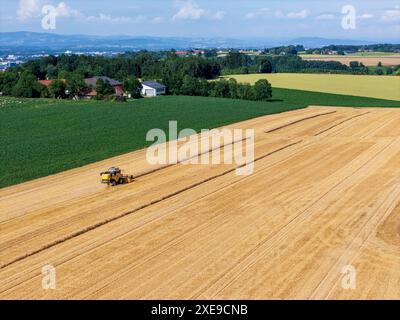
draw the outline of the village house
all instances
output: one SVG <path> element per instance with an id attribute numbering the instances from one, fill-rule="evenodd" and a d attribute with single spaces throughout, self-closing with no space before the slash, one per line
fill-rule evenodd
<path id="1" fill-rule="evenodd" d="M 38 80 L 39 83 L 47 88 L 48 87 L 56 80 L 54 79 L 49 79 L 47 80 Z M 69 94 L 68 90 L 65 90 L 65 94 L 67 95 Z M 65 83 L 66 81 L 65 79 L 61 79 L 61 81 Z"/>
<path id="2" fill-rule="evenodd" d="M 97 82 L 100 79 L 104 81 L 109 83 L 114 89 L 115 91 L 114 95 L 118 97 L 123 97 L 125 93 L 122 84 L 116 80 L 113 79 L 105 76 L 97 76 L 90 78 L 84 79 L 85 85 L 86 83 L 87 88 L 83 93 L 82 91 L 81 96 L 88 98 L 94 97 L 98 94 L 97 93 L 95 89 Z M 38 82 L 46 87 L 48 87 L 56 80 L 54 79 L 49 79 L 47 80 L 38 80 Z M 67 90 L 65 94 L 68 94 Z M 62 81 L 67 81 L 63 79 Z"/>
<path id="3" fill-rule="evenodd" d="M 54 80 L 38 80 L 39 83 L 46 87 L 48 87 L 52 84 Z"/>
<path id="4" fill-rule="evenodd" d="M 114 79 L 104 76 L 95 76 L 95 77 L 83 79 L 87 87 L 79 96 L 87 98 L 92 98 L 97 95 L 96 88 L 97 83 L 100 79 L 110 84 L 114 88 L 114 92 L 113 96 L 119 97 L 123 97 L 127 96 L 129 99 L 129 95 L 126 95 L 122 83 Z M 142 96 L 147 97 L 155 97 L 161 95 L 166 94 L 167 87 L 159 82 L 153 81 L 141 81 L 142 87 L 141 92 Z M 48 87 L 56 80 L 52 79 L 46 80 L 38 80 L 39 83 L 47 87 Z M 67 80 L 61 80 L 65 82 Z M 68 94 L 67 90 L 65 94 Z"/>
<path id="5" fill-rule="evenodd" d="M 120 97 L 124 96 L 124 91 L 122 83 L 118 81 L 108 77 L 104 76 L 95 76 L 97 77 L 88 78 L 84 80 L 88 88 L 83 94 L 86 97 L 93 97 L 97 95 L 95 88 L 98 80 L 102 80 L 105 82 L 107 82 L 114 88 L 115 92 L 114 96 L 118 96 Z"/>
<path id="6" fill-rule="evenodd" d="M 159 95 L 166 94 L 166 86 L 154 81 L 143 81 L 142 83 L 142 87 L 141 94 L 146 97 L 154 97 Z"/>

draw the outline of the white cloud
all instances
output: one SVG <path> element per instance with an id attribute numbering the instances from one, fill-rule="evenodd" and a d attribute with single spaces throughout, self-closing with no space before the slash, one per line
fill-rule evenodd
<path id="1" fill-rule="evenodd" d="M 179 11 L 173 16 L 173 20 L 198 20 L 204 18 L 215 20 L 221 20 L 225 17 L 225 12 L 221 11 L 213 12 L 206 10 L 202 8 L 193 0 L 183 2 L 179 1 L 177 2 L 180 7 Z"/>
<path id="2" fill-rule="evenodd" d="M 221 11 L 217 11 L 217 12 L 213 14 L 210 17 L 212 18 L 210 19 L 221 20 L 225 17 L 225 12 Z"/>
<path id="3" fill-rule="evenodd" d="M 245 19 L 253 19 L 261 17 L 265 17 L 266 16 L 270 13 L 270 9 L 268 8 L 261 8 L 256 12 L 252 12 L 248 13 L 245 15 Z"/>
<path id="4" fill-rule="evenodd" d="M 329 13 L 325 14 L 322 14 L 316 17 L 316 20 L 332 20 L 336 18 L 337 17 L 333 14 Z"/>
<path id="5" fill-rule="evenodd" d="M 338 16 L 332 13 L 323 13 L 325 14 L 321 14 L 315 17 L 316 20 L 333 20 L 337 18 L 338 18 Z M 369 13 L 365 13 L 356 17 L 359 19 L 370 19 L 374 18 L 374 15 Z"/>
<path id="6" fill-rule="evenodd" d="M 151 20 L 151 23 L 156 24 L 158 24 L 164 22 L 165 19 L 163 18 L 165 17 L 159 16 L 155 17 Z"/>
<path id="7" fill-rule="evenodd" d="M 40 17 L 42 14 L 42 8 L 46 5 L 50 5 L 50 3 L 39 0 L 20 0 L 18 9 L 17 14 L 18 19 L 23 21 L 26 20 Z M 74 17 L 83 16 L 80 12 L 71 8 L 64 2 L 60 2 L 57 6 L 54 7 L 55 15 L 61 17 Z"/>
<path id="8" fill-rule="evenodd" d="M 309 11 L 304 9 L 298 12 L 291 12 L 287 14 L 287 17 L 293 19 L 303 19 L 308 17 L 310 13 L 309 12 Z"/>
<path id="9" fill-rule="evenodd" d="M 400 6 L 395 6 L 395 8 L 394 9 L 390 9 L 385 11 L 382 16 L 382 19 L 385 21 L 391 22 L 392 21 L 396 21 L 400 20 Z"/>
<path id="10" fill-rule="evenodd" d="M 94 15 L 88 16 L 70 7 L 64 2 L 60 2 L 58 5 L 54 6 L 54 14 L 59 17 L 78 17 L 83 19 L 87 21 L 99 21 L 113 23 L 125 23 L 129 22 L 138 23 L 144 22 L 146 18 L 142 16 L 133 17 L 117 16 L 112 16 L 107 14 L 101 13 Z M 42 13 L 42 8 L 46 5 L 51 5 L 49 1 L 39 0 L 20 0 L 19 7 L 17 14 L 19 20 L 26 20 L 41 17 Z"/>
<path id="11" fill-rule="evenodd" d="M 365 13 L 361 15 L 358 17 L 361 19 L 370 19 L 374 18 L 374 15 L 369 13 Z"/>
<path id="12" fill-rule="evenodd" d="M 94 16 L 90 16 L 86 17 L 87 22 L 88 21 L 98 21 L 114 23 L 141 23 L 145 21 L 146 21 L 146 17 L 142 16 L 131 17 L 121 16 L 113 16 L 102 13 L 98 14 L 100 15 Z"/>
<path id="13" fill-rule="evenodd" d="M 20 0 L 18 9 L 17 14 L 19 20 L 25 20 L 33 18 L 40 16 L 41 11 L 40 0 Z"/>
<path id="14" fill-rule="evenodd" d="M 193 1 L 186 1 L 177 13 L 173 16 L 173 20 L 184 19 L 197 20 L 203 17 L 206 13 L 206 11 L 200 7 Z"/>
<path id="15" fill-rule="evenodd" d="M 304 9 L 298 12 L 290 12 L 286 14 L 281 10 L 276 10 L 275 13 L 275 17 L 280 18 L 299 19 L 303 19 L 307 18 L 310 14 L 310 12 L 309 11 Z"/>
<path id="16" fill-rule="evenodd" d="M 64 17 L 73 17 L 82 16 L 82 14 L 78 11 L 67 6 L 65 2 L 60 2 L 55 9 L 55 13 L 57 16 Z"/>

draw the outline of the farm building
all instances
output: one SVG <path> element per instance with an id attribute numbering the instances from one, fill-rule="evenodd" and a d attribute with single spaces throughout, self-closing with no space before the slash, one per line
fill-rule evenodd
<path id="1" fill-rule="evenodd" d="M 46 87 L 49 87 L 50 85 L 54 80 L 38 80 L 38 82 L 42 85 Z"/>
<path id="2" fill-rule="evenodd" d="M 39 83 L 47 88 L 56 80 L 54 79 L 49 79 L 45 80 L 38 80 Z M 64 79 L 60 79 L 65 85 L 66 81 L 65 79 Z M 65 95 L 68 95 L 69 93 L 69 91 L 67 90 L 65 90 Z"/>
<path id="3" fill-rule="evenodd" d="M 159 95 L 166 94 L 166 86 L 154 81 L 145 81 L 143 82 L 142 83 L 142 92 L 141 92 L 143 96 L 152 97 L 158 96 Z"/>
<path id="4" fill-rule="evenodd" d="M 114 88 L 115 92 L 115 96 L 120 96 L 120 97 L 124 96 L 124 91 L 122 83 L 118 81 L 108 77 L 104 76 L 95 76 L 97 77 L 88 78 L 84 80 L 88 88 L 88 89 L 84 94 L 84 96 L 89 97 L 97 96 L 96 95 L 97 93 L 95 89 L 97 81 L 100 79 L 106 82 L 107 82 Z"/>
<path id="5" fill-rule="evenodd" d="M 83 79 L 87 87 L 87 89 L 82 92 L 81 95 L 88 98 L 93 97 L 97 95 L 95 88 L 98 80 L 100 79 L 104 81 L 109 83 L 114 89 L 115 91 L 114 95 L 120 97 L 124 96 L 125 93 L 122 84 L 116 80 L 113 79 L 105 76 L 97 76 L 95 77 Z M 48 87 L 56 80 L 52 79 L 48 79 L 46 80 L 38 80 L 38 82 L 46 87 Z M 63 79 L 61 81 L 65 82 L 67 81 Z"/>

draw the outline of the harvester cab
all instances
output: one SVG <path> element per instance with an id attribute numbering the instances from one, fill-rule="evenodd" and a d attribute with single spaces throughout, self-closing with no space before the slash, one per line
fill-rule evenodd
<path id="1" fill-rule="evenodd" d="M 116 167 L 112 167 L 107 171 L 103 172 L 100 174 L 101 178 L 101 183 L 109 185 L 114 186 L 122 184 L 127 184 L 133 182 L 134 178 L 131 174 L 131 176 L 125 175 L 122 174 L 122 170 Z"/>

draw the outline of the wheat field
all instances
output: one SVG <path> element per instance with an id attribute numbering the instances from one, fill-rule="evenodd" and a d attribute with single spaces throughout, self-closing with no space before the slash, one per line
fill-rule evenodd
<path id="1" fill-rule="evenodd" d="M 236 164 L 151 166 L 146 160 L 145 149 L 44 178 L 0 190 L 0 299 L 315 299 L 400 299 L 400 113 L 397 109 L 310 107 L 305 109 L 262 117 L 228 126 L 232 128 L 253 128 L 255 132 L 255 167 L 253 175 L 237 176 L 234 171 Z M 99 173 L 110 166 L 118 166 L 137 177 L 132 184 L 110 188 L 99 183 Z M 55 290 L 43 290 L 42 285 L 42 268 L 46 265 L 54 266 L 57 272 Z M 343 268 L 349 265 L 356 269 L 356 286 L 351 291 L 343 287 Z M 224 145 L 222 149 L 230 149 L 233 145 Z"/>
<path id="2" fill-rule="evenodd" d="M 278 74 L 262 74 L 234 75 L 226 76 L 226 78 L 234 78 L 239 82 L 253 83 L 260 79 L 266 79 L 271 83 L 273 87 L 293 89 L 340 94 L 368 97 L 392 100 L 400 100 L 400 77 L 394 76 L 378 76 L 356 75 L 317 74 L 276 73 Z"/>
<path id="3" fill-rule="evenodd" d="M 318 61 L 337 61 L 341 63 L 349 66 L 351 61 L 357 61 L 364 64 L 366 66 L 377 66 L 380 62 L 384 66 L 393 66 L 400 65 L 400 55 L 393 54 L 371 53 L 363 55 L 361 54 L 343 56 L 337 55 L 328 56 L 326 55 L 301 55 L 303 60 Z"/>

